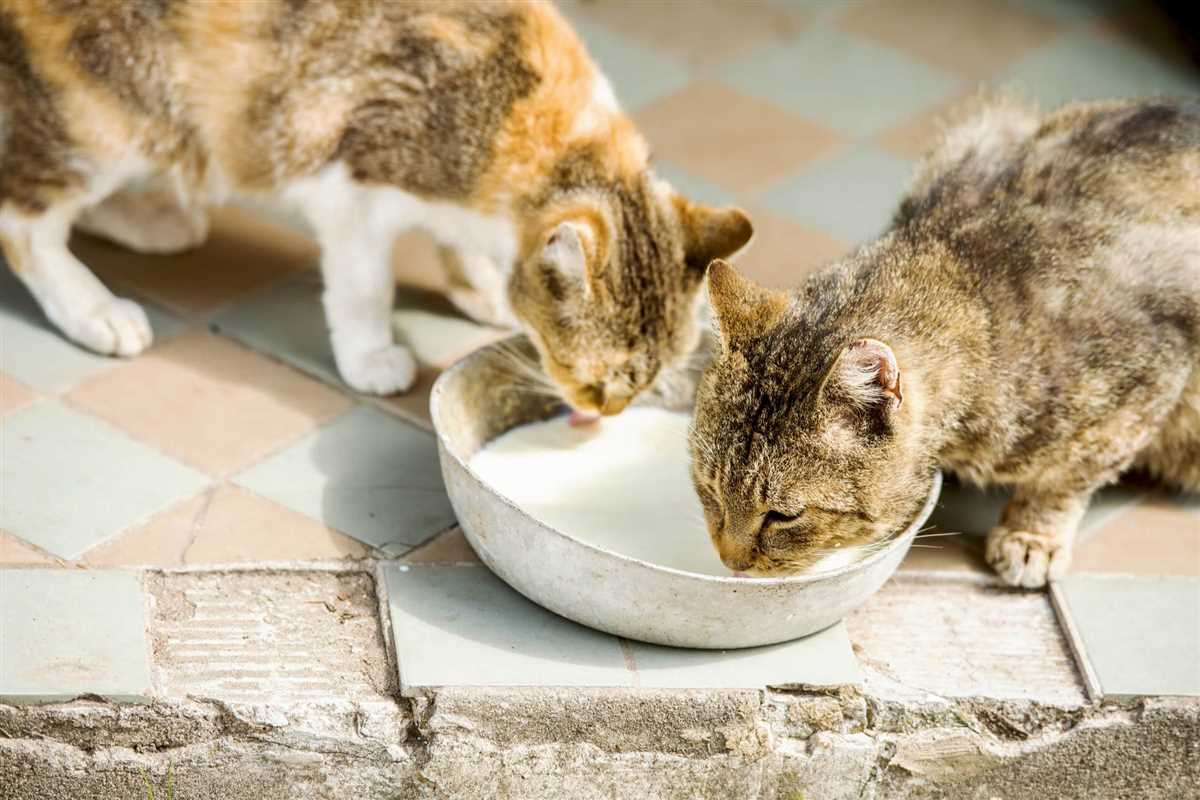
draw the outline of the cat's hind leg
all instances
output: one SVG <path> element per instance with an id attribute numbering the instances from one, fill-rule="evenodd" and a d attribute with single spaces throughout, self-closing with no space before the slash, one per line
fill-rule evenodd
<path id="1" fill-rule="evenodd" d="M 485 255 L 463 251 L 444 245 L 439 248 L 439 254 L 449 281 L 448 297 L 458 309 L 475 321 L 496 327 L 515 329 L 519 326 L 505 299 L 506 286 L 502 274 Z"/>
<path id="2" fill-rule="evenodd" d="M 127 188 L 117 191 L 96 205 L 83 211 L 75 222 L 76 229 L 98 236 L 135 252 L 151 254 L 167 254 L 180 252 L 202 244 L 208 236 L 209 222 L 206 210 L 198 204 L 188 202 L 184 192 L 164 186 L 138 190 Z"/>
<path id="3" fill-rule="evenodd" d="M 145 311 L 134 302 L 116 297 L 68 250 L 67 241 L 77 205 L 67 200 L 38 213 L 23 213 L 10 205 L 0 212 L 0 244 L 10 267 L 32 293 L 49 320 L 73 341 L 98 353 L 109 355 L 134 356 L 152 344 L 152 333 Z"/>
<path id="4" fill-rule="evenodd" d="M 1149 444 L 1138 456 L 1135 465 L 1146 470 L 1154 477 L 1174 487 L 1188 491 L 1200 493 L 1200 367 L 1196 367 L 1177 404 L 1166 418 Z"/>

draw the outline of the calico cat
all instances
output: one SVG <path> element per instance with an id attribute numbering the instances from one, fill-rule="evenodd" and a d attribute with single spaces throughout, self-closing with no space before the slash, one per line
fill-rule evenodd
<path id="1" fill-rule="evenodd" d="M 1015 493 L 986 542 L 986 558 L 1006 583 L 1035 588 L 1067 569 L 1074 532 L 1093 492 L 1133 466 L 1186 490 L 1200 490 L 1200 100 L 1073 104 L 1043 116 L 1010 100 L 991 101 L 931 151 L 887 234 L 786 293 L 754 286 L 720 261 L 711 265 L 708 286 L 723 346 L 701 381 L 690 439 L 694 478 L 713 541 L 727 566 L 765 576 L 802 570 L 828 550 L 877 542 L 908 524 L 929 491 L 932 472 L 940 467 L 978 484 L 1008 484 Z"/>
<path id="2" fill-rule="evenodd" d="M 499 0 L 0 0 L 0 243 L 8 262 L 57 326 L 71 339 L 99 353 L 133 356 L 151 344 L 151 331 L 141 307 L 112 295 L 66 248 L 72 224 L 139 251 L 170 252 L 202 242 L 208 228 L 204 207 L 236 194 L 271 195 L 297 205 L 312 223 L 321 245 L 325 308 L 338 369 L 352 388 L 387 394 L 410 387 L 416 370 L 410 352 L 392 341 L 390 250 L 399 231 L 423 226 L 450 248 L 457 304 L 479 319 L 525 328 L 564 398 L 580 410 L 615 414 L 653 381 L 660 368 L 688 354 L 700 336 L 695 318 L 706 265 L 745 246 L 753 231 L 743 212 L 690 203 L 653 175 L 646 145 L 564 19 L 549 3 Z M 129 183 L 152 176 L 162 184 L 153 192 L 127 190 Z"/>

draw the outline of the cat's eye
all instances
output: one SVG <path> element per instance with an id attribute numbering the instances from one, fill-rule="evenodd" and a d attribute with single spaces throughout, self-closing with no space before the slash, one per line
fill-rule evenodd
<path id="1" fill-rule="evenodd" d="M 796 523 L 801 517 L 803 512 L 796 514 L 789 514 L 778 510 L 772 509 L 766 513 L 764 521 L 764 527 L 779 526 L 786 526 Z"/>

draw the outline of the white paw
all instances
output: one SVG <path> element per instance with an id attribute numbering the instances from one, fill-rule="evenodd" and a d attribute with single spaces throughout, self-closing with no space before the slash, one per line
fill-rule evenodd
<path id="1" fill-rule="evenodd" d="M 1039 588 L 1045 586 L 1048 580 L 1056 579 L 1065 574 L 1070 561 L 1070 550 L 1058 544 L 1053 537 L 1042 534 L 997 527 L 988 534 L 986 545 L 986 559 L 1005 583 L 1026 588 Z"/>
<path id="2" fill-rule="evenodd" d="M 415 381 L 417 370 L 416 362 L 407 348 L 396 345 L 390 346 L 371 352 L 338 359 L 339 370 L 348 384 L 357 391 L 370 394 L 386 395 L 403 392 L 409 389 Z"/>
<path id="3" fill-rule="evenodd" d="M 73 340 L 97 353 L 130 357 L 138 354 L 150 346 L 153 340 L 152 330 L 144 310 L 135 302 L 114 297 L 106 300 L 88 312 L 68 321 L 62 327 Z"/>

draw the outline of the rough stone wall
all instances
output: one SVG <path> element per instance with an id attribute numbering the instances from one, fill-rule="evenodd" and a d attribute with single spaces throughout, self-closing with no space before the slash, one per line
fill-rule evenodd
<path id="1" fill-rule="evenodd" d="M 458 690 L 410 701 L 341 708 L 267 708 L 194 701 L 123 707 L 85 699 L 55 706 L 0 707 L 0 797 L 15 800 L 58 798 L 146 799 L 146 780 L 165 798 L 169 773 L 178 799 L 264 800 L 442 798 L 500 799 L 565 798 L 828 800 L 872 798 L 1165 798 L 1200 798 L 1200 701 L 1160 699 L 1128 704 L 1056 708 L 1034 703 L 932 699 L 922 705 L 870 692 L 795 690 L 779 692 L 679 692 L 523 690 Z"/>

